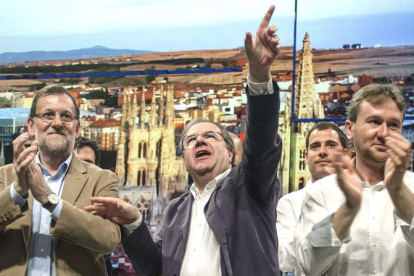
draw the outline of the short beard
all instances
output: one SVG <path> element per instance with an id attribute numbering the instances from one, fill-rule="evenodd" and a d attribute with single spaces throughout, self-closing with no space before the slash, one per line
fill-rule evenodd
<path id="1" fill-rule="evenodd" d="M 47 143 L 46 139 L 44 139 L 39 145 L 40 150 L 46 155 L 59 157 L 66 156 L 70 151 L 70 142 L 66 140 L 53 147 L 51 147 L 51 145 Z"/>

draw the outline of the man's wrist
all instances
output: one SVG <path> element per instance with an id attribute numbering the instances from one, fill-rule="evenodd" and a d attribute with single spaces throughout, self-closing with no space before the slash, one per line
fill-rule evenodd
<path id="1" fill-rule="evenodd" d="M 57 195 L 52 192 L 51 192 L 45 197 L 42 196 L 42 198 L 40 202 L 42 205 L 42 207 L 50 211 L 51 213 L 55 209 L 59 202 L 59 198 Z"/>
<path id="2" fill-rule="evenodd" d="M 25 189 L 20 186 L 17 181 L 16 181 L 14 185 L 14 188 L 17 194 L 23 198 L 26 198 L 28 195 L 28 189 Z"/>
<path id="3" fill-rule="evenodd" d="M 401 193 L 404 193 L 403 189 L 403 185 L 405 184 L 401 183 L 400 185 L 387 185 L 386 187 L 391 197 L 396 196 L 400 196 Z"/>
<path id="4" fill-rule="evenodd" d="M 249 65 L 249 73 L 250 81 L 257 83 L 266 82 L 271 78 L 270 69 L 270 67 L 264 67 Z"/>

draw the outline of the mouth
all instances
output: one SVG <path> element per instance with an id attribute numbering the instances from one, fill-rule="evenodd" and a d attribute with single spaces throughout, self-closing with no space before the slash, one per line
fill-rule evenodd
<path id="1" fill-rule="evenodd" d="M 60 132 L 52 132 L 47 135 L 60 135 L 64 136 L 64 134 Z"/>
<path id="2" fill-rule="evenodd" d="M 325 165 L 331 164 L 331 161 L 329 160 L 318 160 L 316 163 L 316 164 Z"/>
<path id="3" fill-rule="evenodd" d="M 385 151 L 389 149 L 388 148 L 385 144 L 374 144 L 373 146 L 379 150 L 381 151 Z"/>
<path id="4" fill-rule="evenodd" d="M 212 155 L 211 154 L 208 150 L 198 150 L 195 154 L 196 159 L 198 159 L 208 156 Z"/>

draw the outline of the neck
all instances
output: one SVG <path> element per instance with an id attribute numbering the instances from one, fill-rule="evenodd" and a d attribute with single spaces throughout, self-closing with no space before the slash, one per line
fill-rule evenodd
<path id="1" fill-rule="evenodd" d="M 374 164 L 367 164 L 363 162 L 359 158 L 355 158 L 355 162 L 354 167 L 357 174 L 358 174 L 359 178 L 368 183 L 372 186 L 378 183 L 379 182 L 384 180 L 384 168 L 385 164 L 384 163 Z"/>
<path id="2" fill-rule="evenodd" d="M 45 155 L 40 152 L 40 162 L 48 171 L 51 175 L 54 175 L 57 171 L 62 163 L 69 157 L 70 153 L 62 156 L 62 157 L 57 156 L 53 156 Z"/>
<path id="3" fill-rule="evenodd" d="M 217 176 L 225 172 L 228 168 L 224 169 L 226 170 L 217 173 L 211 172 L 207 173 L 203 175 L 197 174 L 195 173 L 191 174 L 192 177 L 194 181 L 194 184 L 201 194 L 202 193 L 203 193 L 205 188 L 207 184 L 214 180 Z"/>
<path id="4" fill-rule="evenodd" d="M 207 175 L 201 175 L 203 176 L 197 175 L 192 175 L 192 179 L 193 177 L 195 187 L 199 190 L 200 193 L 203 193 L 206 185 L 212 181 L 212 180 L 216 177 L 210 174 L 209 174 Z"/>

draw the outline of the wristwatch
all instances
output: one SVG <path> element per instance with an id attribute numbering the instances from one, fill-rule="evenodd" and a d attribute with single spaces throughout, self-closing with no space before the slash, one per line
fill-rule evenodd
<path id="1" fill-rule="evenodd" d="M 55 194 L 54 193 L 50 193 L 48 196 L 47 194 L 48 202 L 42 205 L 43 207 L 44 208 L 52 212 L 57 205 L 59 201 L 59 197 Z"/>

